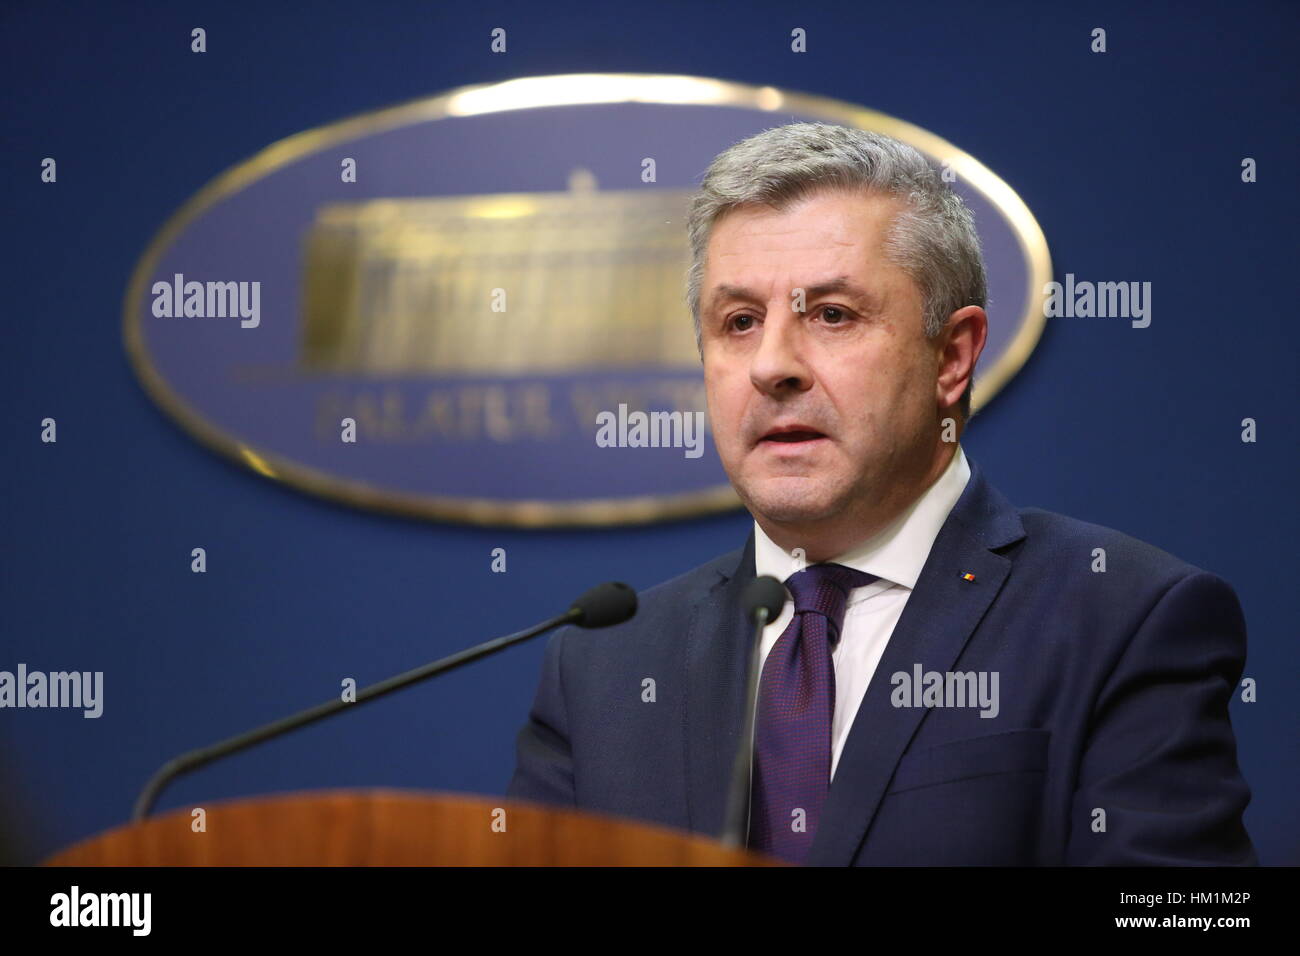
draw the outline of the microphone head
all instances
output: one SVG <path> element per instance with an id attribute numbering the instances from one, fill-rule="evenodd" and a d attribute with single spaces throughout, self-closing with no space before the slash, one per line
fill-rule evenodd
<path id="1" fill-rule="evenodd" d="M 637 593 L 629 586 L 620 582 L 606 582 L 591 589 L 575 600 L 569 613 L 577 613 L 573 622 L 584 628 L 599 628 L 621 623 L 633 617 L 637 608 Z"/>
<path id="2" fill-rule="evenodd" d="M 745 590 L 743 603 L 747 617 L 753 621 L 761 608 L 767 611 L 767 623 L 776 620 L 780 615 L 787 600 L 786 590 L 782 582 L 772 576 L 764 575 L 755 579 Z"/>

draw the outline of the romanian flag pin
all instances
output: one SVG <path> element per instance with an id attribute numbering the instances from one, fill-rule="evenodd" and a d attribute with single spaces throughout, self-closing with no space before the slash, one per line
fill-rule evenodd
<path id="1" fill-rule="evenodd" d="M 966 581 L 971 582 L 975 582 L 975 575 L 969 571 L 962 573 L 961 578 Z"/>

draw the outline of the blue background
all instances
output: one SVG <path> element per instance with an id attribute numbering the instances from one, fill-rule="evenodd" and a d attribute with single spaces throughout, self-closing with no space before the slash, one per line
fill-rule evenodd
<path id="1" fill-rule="evenodd" d="M 1027 367 L 976 419 L 963 444 L 1008 498 L 1120 529 L 1223 576 L 1238 589 L 1251 631 L 1246 674 L 1259 680 L 1259 703 L 1232 705 L 1242 767 L 1255 796 L 1245 819 L 1264 863 L 1299 863 L 1296 630 L 1296 344 L 1293 317 L 1297 200 L 1296 4 L 1079 4 L 1071 11 L 1026 4 L 841 5 L 809 3 L 554 4 L 6 4 L 1 19 L 5 300 L 1 365 L 0 669 L 105 671 L 105 716 L 90 721 L 74 710 L 0 710 L 0 786 L 24 862 L 124 821 L 141 784 L 165 758 L 335 695 L 342 674 L 366 683 L 549 615 L 590 582 L 615 577 L 643 589 L 742 544 L 750 520 L 742 513 L 635 529 L 535 533 L 426 524 L 354 511 L 280 487 L 203 450 L 151 404 L 131 375 L 120 342 L 126 278 L 160 223 L 212 176 L 281 137 L 353 114 L 466 84 L 521 76 L 587 71 L 689 73 L 834 96 L 916 122 L 976 156 L 1018 190 L 1044 227 L 1058 278 L 1153 282 L 1151 327 L 1138 330 L 1122 319 L 1052 319 Z M 168 790 L 163 809 L 276 790 L 375 785 L 501 794 L 513 767 L 513 743 L 537 684 L 541 640 L 205 769 Z M 209 53 L 189 53 L 191 27 L 206 27 Z M 43 157 L 59 160 L 58 185 L 39 182 Z M 506 27 L 510 52 L 490 54 L 489 32 Z M 809 53 L 789 52 L 791 28 L 808 30 Z M 208 574 L 191 574 L 189 551 L 207 548 Z M 41 444 L 39 422 L 58 419 L 59 443 Z M 490 551 L 507 548 L 509 573 L 490 573 Z M 1090 53 L 1090 30 L 1107 29 L 1109 53 Z M 1240 160 L 1258 160 L 1259 182 L 1241 183 Z M 1258 420 L 1258 443 L 1240 442 L 1242 418 Z"/>

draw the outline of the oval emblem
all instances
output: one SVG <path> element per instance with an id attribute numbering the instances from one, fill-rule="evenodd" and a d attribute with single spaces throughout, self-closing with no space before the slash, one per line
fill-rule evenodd
<path id="1" fill-rule="evenodd" d="M 975 213 L 989 274 L 989 337 L 977 376 L 973 404 L 982 406 L 1023 364 L 1042 333 L 1042 288 L 1051 279 L 1047 244 L 1032 214 L 1011 188 L 981 163 L 942 139 L 899 119 L 836 100 L 698 77 L 604 74 L 545 76 L 462 88 L 290 136 L 215 178 L 179 209 L 153 239 L 132 275 L 125 303 L 124 340 L 133 369 L 154 401 L 204 444 L 279 482 L 354 505 L 433 519 L 519 526 L 602 525 L 683 517 L 739 507 L 707 432 L 703 378 L 683 289 L 689 253 L 684 218 L 688 196 L 715 155 L 739 140 L 784 122 L 823 121 L 875 130 L 908 142 L 937 164 Z"/>

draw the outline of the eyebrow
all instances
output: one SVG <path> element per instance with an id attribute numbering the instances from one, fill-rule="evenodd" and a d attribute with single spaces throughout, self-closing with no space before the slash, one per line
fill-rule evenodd
<path id="1" fill-rule="evenodd" d="M 869 312 L 879 311 L 880 302 L 878 297 L 855 283 L 848 276 L 839 276 L 804 288 L 806 298 L 813 299 L 829 294 L 836 293 L 846 294 Z M 761 301 L 760 294 L 745 287 L 722 283 L 713 288 L 707 309 L 711 311 L 724 302 L 732 300 L 740 300 Z"/>

